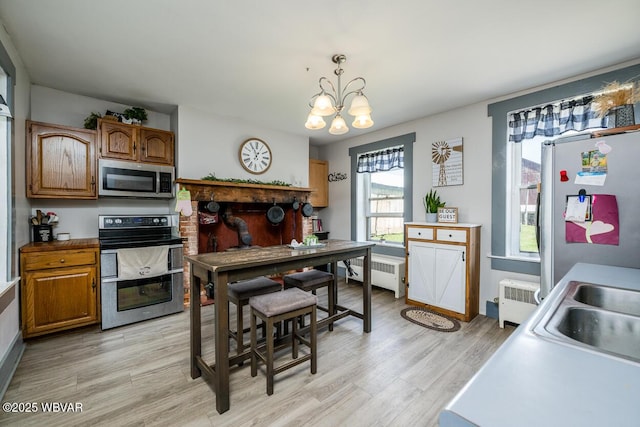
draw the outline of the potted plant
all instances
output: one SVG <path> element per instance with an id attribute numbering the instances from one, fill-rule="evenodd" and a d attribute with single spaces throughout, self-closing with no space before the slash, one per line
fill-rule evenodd
<path id="1" fill-rule="evenodd" d="M 634 104 L 640 101 L 640 84 L 637 82 L 630 82 L 620 83 L 616 80 L 602 87 L 602 92 L 593 99 L 595 110 L 601 118 L 609 115 L 609 127 L 620 127 L 631 126 L 635 124 L 634 111 Z"/>
<path id="2" fill-rule="evenodd" d="M 424 204 L 426 211 L 426 222 L 437 222 L 437 214 L 438 208 L 445 206 L 445 202 L 441 202 L 439 195 L 437 195 L 437 191 L 432 188 L 426 195 L 424 199 Z"/>
<path id="3" fill-rule="evenodd" d="M 141 124 L 142 122 L 147 120 L 147 113 L 145 109 L 140 107 L 133 107 L 125 109 L 123 113 L 126 119 L 132 120 L 133 124 Z"/>
<path id="4" fill-rule="evenodd" d="M 94 130 L 97 129 L 97 120 L 102 116 L 98 113 L 92 112 L 90 115 L 85 118 L 84 123 L 84 128 L 86 129 L 90 129 Z"/>

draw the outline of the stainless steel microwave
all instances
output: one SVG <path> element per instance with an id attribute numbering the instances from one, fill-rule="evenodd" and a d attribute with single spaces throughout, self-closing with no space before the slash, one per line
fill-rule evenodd
<path id="1" fill-rule="evenodd" d="M 151 198 L 174 198 L 175 168 L 171 166 L 148 164 L 127 161 L 99 159 L 98 163 L 99 175 L 99 188 L 98 195 L 102 197 L 128 197 Z"/>

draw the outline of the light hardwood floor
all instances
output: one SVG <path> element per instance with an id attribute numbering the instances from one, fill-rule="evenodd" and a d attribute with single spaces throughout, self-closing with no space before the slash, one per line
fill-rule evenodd
<path id="1" fill-rule="evenodd" d="M 253 379 L 248 364 L 231 372 L 231 409 L 222 415 L 215 411 L 215 395 L 202 378 L 191 380 L 189 364 L 189 311 L 103 332 L 96 328 L 88 328 L 64 334 L 31 340 L 2 402 L 77 402 L 82 404 L 82 413 L 0 413 L 0 425 L 17 426 L 261 426 L 435 426 L 441 409 L 515 329 L 511 325 L 500 330 L 497 320 L 479 316 L 454 333 L 443 333 L 427 329 L 406 321 L 399 315 L 405 300 L 395 300 L 392 292 L 373 288 L 373 331 L 367 335 L 362 332 L 362 321 L 352 317 L 339 320 L 332 332 L 321 330 L 318 339 L 318 373 L 311 376 L 307 363 L 276 376 L 274 395 L 266 396 L 266 380 L 262 371 Z M 340 303 L 358 309 L 361 305 L 361 289 L 359 284 L 340 282 Z M 203 351 L 211 363 L 213 327 L 211 322 L 214 306 L 203 307 Z M 325 295 L 319 291 L 319 298 L 324 302 Z"/>

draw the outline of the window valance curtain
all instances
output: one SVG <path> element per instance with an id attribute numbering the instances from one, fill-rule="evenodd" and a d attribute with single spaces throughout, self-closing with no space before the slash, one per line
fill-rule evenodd
<path id="1" fill-rule="evenodd" d="M 362 154 L 358 157 L 356 173 L 360 173 L 386 171 L 396 168 L 404 168 L 404 147 L 396 147 L 380 151 Z"/>
<path id="2" fill-rule="evenodd" d="M 592 107 L 593 96 L 587 96 L 580 99 L 548 105 L 508 114 L 508 140 L 512 142 L 519 142 L 539 136 L 553 137 L 570 130 L 581 131 L 592 128 L 600 128 L 605 127 L 605 118 L 600 118 Z"/>

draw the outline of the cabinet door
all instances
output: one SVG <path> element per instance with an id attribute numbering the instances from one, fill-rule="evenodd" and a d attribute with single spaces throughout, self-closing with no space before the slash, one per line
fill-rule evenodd
<path id="1" fill-rule="evenodd" d="M 415 301 L 420 302 L 460 313 L 465 313 L 465 300 L 466 286 L 465 273 L 466 265 L 465 248 L 452 245 L 444 245 L 413 241 L 409 240 L 408 273 L 409 277 L 408 298 Z"/>
<path id="2" fill-rule="evenodd" d="M 435 248 L 433 245 L 421 242 L 409 241 L 408 276 L 408 281 L 409 285 L 407 289 L 409 299 L 420 302 L 430 304 L 435 301 L 434 267 L 435 263 Z"/>
<path id="3" fill-rule="evenodd" d="M 309 162 L 309 187 L 315 190 L 310 193 L 309 202 L 315 207 L 328 207 L 328 162 L 320 160 L 310 159 Z"/>
<path id="4" fill-rule="evenodd" d="M 434 280 L 435 288 L 434 290 L 435 298 L 434 302 L 430 304 L 460 313 L 465 313 L 465 293 L 466 289 L 465 272 L 466 258 L 464 249 L 456 246 L 440 245 L 435 249 L 435 261 L 434 268 L 435 276 Z"/>
<path id="5" fill-rule="evenodd" d="M 154 163 L 173 165 L 174 161 L 174 147 L 173 134 L 172 132 L 146 128 L 142 128 L 140 131 L 140 161 Z"/>
<path id="6" fill-rule="evenodd" d="M 99 121 L 100 137 L 100 156 L 103 158 L 108 158 L 126 160 L 137 160 L 138 154 L 138 130 L 136 127 L 116 122 L 104 121 Z"/>
<path id="7" fill-rule="evenodd" d="M 96 131 L 80 129 L 34 122 L 27 122 L 27 198 L 50 198 L 97 199 L 96 182 L 96 158 L 95 149 Z"/>
<path id="8" fill-rule="evenodd" d="M 23 289 L 24 294 L 23 317 L 23 333 L 25 337 L 32 336 L 55 330 L 67 329 L 71 327 L 92 324 L 98 322 L 98 292 L 96 266 L 85 266 L 50 270 L 34 271 L 26 275 Z"/>

